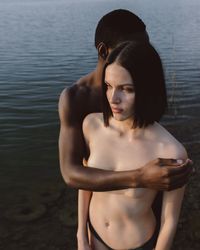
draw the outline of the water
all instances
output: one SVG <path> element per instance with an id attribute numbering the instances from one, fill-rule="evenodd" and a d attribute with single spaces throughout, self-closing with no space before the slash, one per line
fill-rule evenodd
<path id="1" fill-rule="evenodd" d="M 125 1 L 111 0 L 65 0 L 45 0 L 11 0 L 0 2 L 0 109 L 1 113 L 0 122 L 1 139 L 0 144 L 0 156 L 1 162 L 0 169 L 1 183 L 3 187 L 24 186 L 31 181 L 39 181 L 45 178 L 55 178 L 59 173 L 57 142 L 59 130 L 59 124 L 57 106 L 59 95 L 63 88 L 70 85 L 81 76 L 91 71 L 95 66 L 97 59 L 93 38 L 96 25 L 101 16 L 114 9 L 121 8 L 129 9 L 139 15 L 145 22 L 152 42 L 160 53 L 165 68 L 171 111 L 165 118 L 165 123 L 173 123 L 188 122 L 199 118 L 200 100 L 199 96 L 200 92 L 199 84 L 200 76 L 200 52 L 199 48 L 200 40 L 199 30 L 200 24 L 200 0 L 176 0 L 172 1 L 146 0 Z M 195 140 L 200 141 L 199 133 L 193 136 Z"/>

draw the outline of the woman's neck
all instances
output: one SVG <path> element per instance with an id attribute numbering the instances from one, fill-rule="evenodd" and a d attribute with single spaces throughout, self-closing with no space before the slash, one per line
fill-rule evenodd
<path id="1" fill-rule="evenodd" d="M 111 117 L 109 121 L 109 127 L 114 130 L 120 135 L 118 136 L 128 136 L 132 137 L 133 136 L 137 136 L 144 132 L 144 128 L 138 128 L 140 127 L 134 128 L 133 126 L 134 122 L 133 118 L 129 118 L 125 120 L 121 121 L 114 119 L 116 118 Z"/>

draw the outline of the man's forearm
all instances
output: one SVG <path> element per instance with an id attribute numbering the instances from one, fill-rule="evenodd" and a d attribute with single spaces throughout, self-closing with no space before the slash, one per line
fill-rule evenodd
<path id="1" fill-rule="evenodd" d="M 129 188 L 133 188 L 138 186 L 140 182 L 141 169 L 126 171 L 113 171 L 87 167 L 84 167 L 81 165 L 74 164 L 76 165 L 65 166 L 61 167 L 61 171 L 63 178 L 68 185 L 74 188 L 95 191 L 109 191 Z"/>
<path id="2" fill-rule="evenodd" d="M 179 188 L 183 186 L 187 183 L 189 176 L 192 170 L 190 161 L 187 161 L 183 164 L 179 166 L 174 160 L 170 163 L 171 159 L 165 161 L 171 166 L 169 167 L 164 167 L 163 164 L 160 159 L 156 159 L 143 166 L 138 166 L 138 168 L 134 170 L 124 171 L 112 171 L 94 168 L 86 167 L 78 163 L 72 164 L 64 160 L 60 161 L 61 171 L 63 177 L 66 183 L 71 187 L 94 191 L 109 191 L 130 188 L 148 188 L 163 191 L 167 191 Z M 162 159 L 163 162 L 166 159 Z"/>

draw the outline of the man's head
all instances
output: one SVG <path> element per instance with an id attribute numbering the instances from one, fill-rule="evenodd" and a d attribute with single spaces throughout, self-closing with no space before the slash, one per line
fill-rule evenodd
<path id="1" fill-rule="evenodd" d="M 118 9 L 108 13 L 101 18 L 97 26 L 95 34 L 95 46 L 97 49 L 100 57 L 105 60 L 108 55 L 108 50 L 116 47 L 120 43 L 126 41 L 134 41 L 145 42 L 150 40 L 146 31 L 146 27 L 142 20 L 137 16 L 131 12 L 127 10 L 122 9 Z"/>

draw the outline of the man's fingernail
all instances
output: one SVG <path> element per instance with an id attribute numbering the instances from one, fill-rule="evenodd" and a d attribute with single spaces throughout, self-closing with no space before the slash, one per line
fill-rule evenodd
<path id="1" fill-rule="evenodd" d="M 183 160 L 182 159 L 178 159 L 177 162 L 178 164 L 182 164 L 183 162 Z"/>

